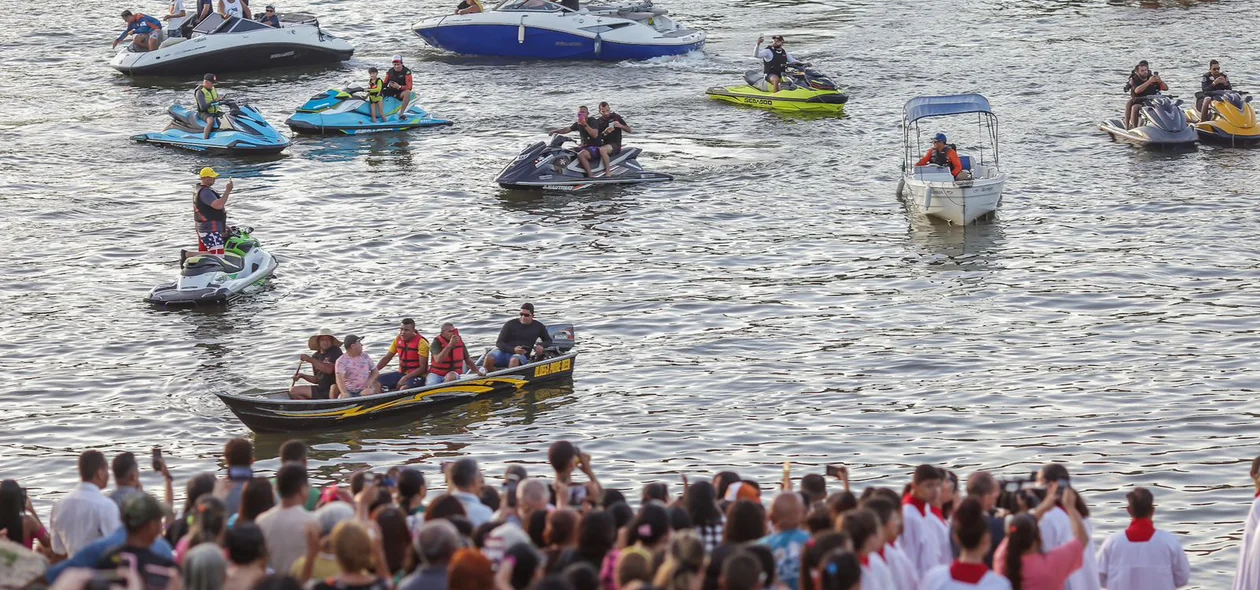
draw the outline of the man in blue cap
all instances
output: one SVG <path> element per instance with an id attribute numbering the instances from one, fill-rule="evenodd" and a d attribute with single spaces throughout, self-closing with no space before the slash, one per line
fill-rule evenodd
<path id="1" fill-rule="evenodd" d="M 947 142 L 947 136 L 943 133 L 937 133 L 933 139 L 932 148 L 917 162 L 915 166 L 925 166 L 929 164 L 949 167 L 952 175 L 957 179 L 964 170 L 955 148 Z"/>

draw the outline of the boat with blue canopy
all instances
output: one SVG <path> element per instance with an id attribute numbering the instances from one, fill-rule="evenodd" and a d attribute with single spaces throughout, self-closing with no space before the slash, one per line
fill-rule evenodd
<path id="1" fill-rule="evenodd" d="M 905 104 L 903 112 L 904 175 L 897 192 L 904 196 L 911 207 L 925 215 L 940 218 L 954 224 L 965 225 L 995 211 L 1000 204 L 1006 175 L 998 166 L 998 121 L 987 99 L 981 94 L 961 94 L 957 95 L 916 97 Z M 925 139 L 922 127 L 924 121 L 967 115 L 975 115 L 979 132 L 979 143 L 959 149 L 955 144 L 946 144 L 956 153 L 960 169 L 956 175 L 947 154 L 923 163 L 920 157 L 940 134 L 931 130 Z"/>

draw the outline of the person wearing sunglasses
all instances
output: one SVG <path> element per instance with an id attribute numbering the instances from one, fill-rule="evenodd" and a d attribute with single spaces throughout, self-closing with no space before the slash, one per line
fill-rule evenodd
<path id="1" fill-rule="evenodd" d="M 267 5 L 265 8 L 265 13 L 258 17 L 258 21 L 274 28 L 281 28 L 280 20 L 273 5 Z"/>
<path id="2" fill-rule="evenodd" d="M 509 320 L 502 328 L 496 343 L 496 348 L 486 355 L 483 366 L 486 372 L 493 372 L 496 366 L 517 367 L 530 362 L 528 355 L 532 349 L 535 354 L 541 356 L 544 351 L 544 345 L 551 345 L 552 341 L 545 325 L 535 319 L 533 304 L 528 302 L 521 305 L 518 319 Z"/>
<path id="3" fill-rule="evenodd" d="M 1212 59 L 1209 64 L 1209 71 L 1202 76 L 1201 83 L 1201 91 L 1195 95 L 1199 98 L 1198 108 L 1203 120 L 1207 120 L 1208 110 L 1214 97 L 1211 93 L 1228 90 L 1232 90 L 1232 85 L 1227 76 L 1222 72 L 1218 60 Z"/>

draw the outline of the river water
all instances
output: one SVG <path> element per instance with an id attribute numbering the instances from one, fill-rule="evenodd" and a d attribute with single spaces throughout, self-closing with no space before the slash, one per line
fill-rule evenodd
<path id="1" fill-rule="evenodd" d="M 573 384 L 474 404 L 405 427 L 315 435 L 314 463 L 322 480 L 359 468 L 414 463 L 435 480 L 440 459 L 471 454 L 495 475 L 510 461 L 543 471 L 546 445 L 559 437 L 580 440 L 609 485 L 629 490 L 647 482 L 732 467 L 769 485 L 790 459 L 798 476 L 833 461 L 849 464 L 860 483 L 900 486 L 921 461 L 1014 476 L 1048 461 L 1065 461 L 1093 508 L 1099 537 L 1124 527 L 1123 493 L 1136 484 L 1155 488 L 1161 526 L 1182 535 L 1200 588 L 1229 582 L 1248 502 L 1247 461 L 1256 454 L 1257 246 L 1257 152 L 1206 147 L 1188 153 L 1149 154 L 1109 141 L 1094 125 L 1122 107 L 1121 85 L 1134 61 L 1147 58 L 1179 94 L 1189 96 L 1212 56 L 1244 89 L 1257 81 L 1255 44 L 1205 32 L 1252 20 L 1253 4 L 1044 1 L 848 2 L 666 2 L 679 20 L 709 32 L 705 53 L 647 63 L 509 63 L 450 56 L 424 46 L 406 25 L 450 6 L 433 0 L 286 2 L 280 9 L 308 11 L 359 48 L 345 67 L 220 76 L 224 95 L 249 98 L 277 125 L 310 94 L 355 79 L 400 52 L 415 71 L 423 105 L 457 125 L 403 135 L 297 140 L 285 155 L 267 159 L 209 158 L 132 144 L 128 135 L 161 128 L 169 103 L 188 100 L 194 80 L 127 79 L 106 66 L 121 4 L 93 7 L 55 0 L 37 20 L 22 10 L 0 15 L 0 250 L 0 373 L 4 378 L 0 473 L 29 485 L 42 511 L 73 485 L 77 452 L 165 449 L 179 481 L 216 465 L 223 441 L 247 432 L 211 393 L 286 385 L 307 336 L 322 327 L 365 335 L 369 355 L 380 357 L 400 317 L 414 316 L 426 334 L 453 318 L 473 345 L 488 345 L 521 300 L 535 301 L 542 322 L 574 321 L 582 350 Z M 914 95 L 983 91 L 1001 118 L 1002 164 L 1012 174 L 998 218 L 964 230 L 914 218 L 894 194 L 901 163 L 900 107 Z M 194 243 L 187 195 L 203 164 L 237 179 L 230 213 L 282 259 L 268 290 L 220 312 L 166 312 L 144 306 L 143 293 L 175 272 L 178 249 Z M 576 105 L 608 100 L 633 125 L 645 166 L 676 175 L 675 183 L 575 195 L 508 192 L 492 184 L 494 172 L 547 129 L 567 122 Z M 737 83 L 758 34 L 774 34 L 851 90 L 847 119 L 788 118 L 707 100 L 705 87 Z M 261 469 L 274 469 L 280 437 L 256 437 Z M 161 14 L 159 3 L 132 7 Z"/>

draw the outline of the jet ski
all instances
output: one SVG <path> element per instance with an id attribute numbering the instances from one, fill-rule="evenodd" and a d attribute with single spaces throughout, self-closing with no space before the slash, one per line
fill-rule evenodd
<path id="1" fill-rule="evenodd" d="M 671 175 L 645 171 L 636 160 L 641 152 L 640 148 L 624 147 L 621 152 L 610 158 L 611 176 L 602 176 L 603 166 L 599 158 L 594 158 L 591 163 L 593 177 L 587 177 L 580 163 L 577 151 L 562 146 L 574 139 L 557 134 L 549 143 L 537 142 L 529 146 L 501 171 L 495 181 L 502 187 L 512 189 L 534 189 L 575 191 L 595 186 L 670 181 L 674 179 Z"/>
<path id="2" fill-rule="evenodd" d="M 761 70 L 749 70 L 743 75 L 747 84 L 742 86 L 709 88 L 705 93 L 711 98 L 743 105 L 792 112 L 842 115 L 848 98 L 825 74 L 804 64 L 802 68 L 789 68 L 781 78 L 779 92 L 771 92 L 772 88 Z"/>
<path id="3" fill-rule="evenodd" d="M 223 304 L 241 295 L 250 286 L 263 284 L 274 272 L 278 264 L 276 258 L 262 248 L 257 240 L 249 235 L 253 229 L 233 227 L 225 245 L 225 254 L 220 256 L 203 253 L 192 254 L 181 250 L 180 276 L 176 282 L 159 285 L 153 288 L 145 298 L 146 303 L 165 305 L 194 305 Z"/>
<path id="4" fill-rule="evenodd" d="M 1110 135 L 1113 139 L 1127 141 L 1146 147 L 1168 147 L 1193 145 L 1199 139 L 1194 128 L 1190 126 L 1185 115 L 1180 108 L 1182 101 L 1174 101 L 1169 97 L 1161 95 L 1154 95 L 1146 98 L 1139 110 L 1139 118 L 1138 125 L 1132 129 L 1128 129 L 1122 117 L 1104 120 L 1098 127 Z"/>
<path id="5" fill-rule="evenodd" d="M 1257 125 L 1255 109 L 1251 106 L 1252 95 L 1232 91 L 1215 91 L 1207 93 L 1212 99 L 1206 116 L 1201 115 L 1196 108 L 1185 108 L 1187 119 L 1194 127 L 1201 141 L 1234 146 L 1251 146 L 1260 144 L 1260 129 Z"/>
<path id="6" fill-rule="evenodd" d="M 169 25 L 171 36 L 163 41 L 157 50 L 147 51 L 130 44 L 120 49 L 109 65 L 127 75 L 200 75 L 206 72 L 240 71 L 331 63 L 349 60 L 355 48 L 347 42 L 324 31 L 313 16 L 302 14 L 281 14 L 281 28 L 274 28 L 260 22 L 212 13 L 193 27 L 191 19 Z"/>
<path id="7" fill-rule="evenodd" d="M 364 90 L 360 86 L 343 90 L 331 89 L 313 96 L 285 121 L 293 132 L 308 134 L 344 134 L 348 135 L 406 130 L 411 128 L 450 125 L 452 121 L 432 117 L 415 102 L 417 95 L 413 91 L 406 119 L 399 119 L 398 112 L 402 101 L 392 97 L 384 97 L 382 103 L 386 121 L 372 122 L 369 104 L 365 97 L 357 94 Z"/>
<path id="8" fill-rule="evenodd" d="M 218 122 L 208 139 L 203 138 L 205 121 L 197 112 L 178 104 L 171 106 L 168 111 L 173 120 L 163 131 L 142 134 L 131 137 L 134 141 L 216 154 L 277 154 L 290 145 L 290 140 L 281 134 L 264 119 L 260 112 L 243 102 L 225 100 L 220 103 L 228 107 L 228 111 Z"/>

